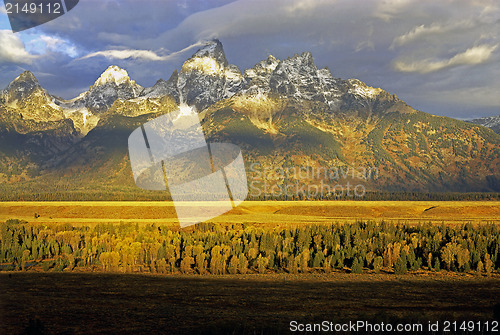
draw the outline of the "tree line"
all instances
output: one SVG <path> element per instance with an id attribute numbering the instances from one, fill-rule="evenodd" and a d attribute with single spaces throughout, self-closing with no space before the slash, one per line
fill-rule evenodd
<path id="1" fill-rule="evenodd" d="M 12 189 L 9 185 L 0 185 L 0 201 L 172 201 L 168 192 L 160 192 L 140 190 L 129 188 L 112 188 L 108 190 L 100 190 L 97 192 L 94 190 L 77 190 L 57 189 L 40 192 L 40 185 L 27 185 L 22 187 L 22 190 L 17 191 Z M 428 193 L 424 192 L 384 191 L 368 191 L 361 197 L 354 197 L 345 193 L 341 196 L 336 194 L 319 194 L 313 197 L 309 197 L 298 194 L 289 195 L 283 194 L 275 195 L 271 194 L 249 195 L 247 200 L 258 201 L 267 201 L 271 200 L 282 201 L 321 200 L 358 201 L 500 201 L 500 193 L 476 192 L 463 193 L 457 192 L 440 192 Z"/>
<path id="2" fill-rule="evenodd" d="M 182 230 L 154 224 L 142 225 L 125 223 L 117 224 L 99 224 L 94 226 L 50 225 L 30 224 L 16 219 L 0 224 L 0 270 L 25 270 L 32 266 L 39 266 L 45 271 L 69 271 L 79 267 L 102 271 L 202 274 L 289 273 L 326 272 L 337 270 L 356 273 L 384 271 L 399 274 L 417 270 L 470 272 L 474 271 L 490 274 L 500 269 L 500 229 L 495 224 L 473 225 L 469 223 L 459 226 L 434 225 L 430 223 L 415 225 L 368 221 L 289 227 L 262 227 L 239 224 L 223 226 L 204 223 Z"/>

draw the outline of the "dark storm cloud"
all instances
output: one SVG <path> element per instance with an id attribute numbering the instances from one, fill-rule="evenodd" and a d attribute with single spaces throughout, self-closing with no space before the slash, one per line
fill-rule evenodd
<path id="1" fill-rule="evenodd" d="M 156 36 L 174 28 L 186 18 L 194 13 L 229 3 L 231 0 L 207 1 L 190 0 L 192 1 L 162 0 L 143 1 L 135 0 L 89 0 L 80 2 L 76 12 L 70 12 L 63 18 L 51 22 L 40 28 L 45 32 L 54 34 L 77 41 L 80 46 L 90 51 L 95 50 L 102 50 L 112 46 L 131 47 L 136 46 L 138 42 Z M 157 48 L 169 48 L 165 46 L 149 46 Z"/>
<path id="2" fill-rule="evenodd" d="M 7 30 L 0 30 L 0 42 L 10 42 L 0 44 L 0 66 L 5 69 L 0 76 L 0 86 L 4 87 L 19 74 L 14 71 L 29 69 L 34 72 L 39 80 L 48 90 L 66 98 L 70 98 L 87 89 L 109 65 L 115 64 L 127 69 L 130 75 L 142 85 L 151 85 L 161 77 L 169 76 L 176 66 L 182 63 L 180 59 L 195 51 L 187 49 L 185 53 L 175 55 L 179 50 L 166 45 L 149 45 L 139 52 L 159 55 L 159 59 L 126 57 L 120 58 L 100 56 L 77 60 L 90 54 L 112 50 L 119 51 L 134 51 L 142 41 L 174 28 L 187 17 L 198 11 L 202 11 L 229 3 L 233 0 L 202 1 L 198 0 L 157 0 L 149 1 L 127 0 L 86 0 L 81 2 L 74 10 L 56 20 L 21 34 L 13 34 Z M 45 50 L 41 56 L 37 47 L 33 54 L 26 53 L 34 39 L 34 44 L 47 44 L 42 39 L 49 37 L 62 41 L 55 50 Z M 66 43 L 75 48 L 75 55 L 68 57 Z M 20 38 L 30 40 L 24 47 Z M 165 60 L 161 57 L 168 55 L 172 56 Z"/>
<path id="3" fill-rule="evenodd" d="M 282 59 L 304 51 L 311 51 L 318 67 L 329 66 L 334 76 L 344 78 L 357 77 L 372 86 L 381 87 L 397 95 L 415 108 L 436 114 L 463 117 L 500 114 L 499 87 L 500 15 L 499 6 L 495 0 L 445 0 L 441 1 L 403 0 L 364 1 L 360 0 L 312 0 L 308 1 L 292 0 L 186 1 L 140 1 L 134 0 L 112 1 L 80 1 L 80 6 L 63 17 L 39 28 L 38 34 L 61 39 L 57 47 L 18 66 L 31 67 L 46 75 L 42 80 L 47 88 L 68 98 L 91 84 L 107 66 L 114 64 L 124 67 L 140 85 L 152 85 L 159 77 L 167 79 L 175 68 L 179 69 L 183 61 L 193 53 L 201 41 L 217 37 L 223 42 L 228 60 L 243 69 L 253 65 L 270 54 Z M 17 52 L 23 52 L 17 43 Z M 3 74 L 1 80 L 6 83 Z"/>

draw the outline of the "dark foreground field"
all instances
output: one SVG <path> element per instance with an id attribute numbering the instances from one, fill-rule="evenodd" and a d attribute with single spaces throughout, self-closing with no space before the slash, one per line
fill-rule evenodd
<path id="1" fill-rule="evenodd" d="M 374 322 L 420 322 L 427 325 L 429 320 L 493 320 L 498 317 L 500 298 L 500 279 L 473 276 L 415 275 L 397 276 L 393 275 L 349 274 L 313 275 L 282 275 L 210 276 L 196 277 L 79 273 L 14 273 L 0 273 L 0 334 L 23 334 L 41 330 L 43 334 L 268 334 L 288 334 L 290 321 L 295 320 L 305 323 L 328 321 L 339 322 L 366 320 Z"/>

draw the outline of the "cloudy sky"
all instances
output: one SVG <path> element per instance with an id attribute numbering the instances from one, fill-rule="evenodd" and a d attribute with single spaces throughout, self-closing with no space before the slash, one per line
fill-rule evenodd
<path id="1" fill-rule="evenodd" d="M 223 43 L 228 61 L 245 70 L 271 54 L 280 59 L 305 51 L 312 51 L 317 67 L 328 66 L 335 77 L 359 79 L 374 87 L 380 87 L 397 95 L 415 108 L 432 114 L 466 118 L 500 114 L 500 2 L 496 0 L 236 0 L 80 0 L 80 4 L 67 14 L 47 24 L 16 34 L 12 34 L 4 6 L 0 10 L 0 87 L 4 87 L 24 70 L 32 70 L 44 87 L 52 93 L 69 99 L 86 90 L 109 65 L 118 65 L 128 70 L 131 77 L 143 86 L 151 86 L 160 78 L 168 79 L 173 70 L 177 68 L 206 40 L 217 38 Z"/>

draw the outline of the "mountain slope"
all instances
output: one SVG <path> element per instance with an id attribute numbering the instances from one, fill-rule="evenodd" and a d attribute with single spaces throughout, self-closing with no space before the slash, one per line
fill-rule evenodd
<path id="1" fill-rule="evenodd" d="M 397 111 L 389 112 L 366 119 L 354 116 L 348 112 L 341 114 L 331 114 L 323 102 L 298 102 L 288 101 L 273 116 L 272 124 L 267 124 L 274 132 L 265 131 L 252 121 L 251 115 L 229 103 L 210 112 L 205 119 L 205 130 L 212 140 L 236 142 L 243 148 L 248 162 L 258 162 L 264 169 L 279 170 L 283 167 L 305 167 L 315 171 L 345 166 L 363 170 L 375 167 L 379 171 L 376 180 L 348 176 L 343 182 L 349 181 L 365 185 L 367 189 L 401 191 L 500 191 L 498 183 L 500 156 L 500 137 L 485 128 L 468 124 L 454 119 L 433 116 L 422 112 L 404 113 Z M 328 182 L 333 185 L 345 178 L 334 178 Z M 305 178 L 304 182 L 318 183 L 318 180 Z M 261 178 L 261 174 L 255 172 L 254 177 Z M 328 178 L 315 178 L 327 181 Z"/>

